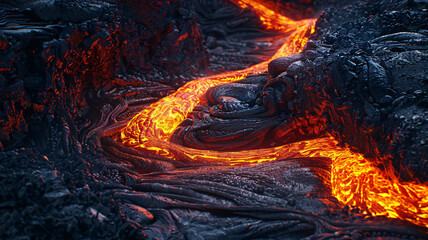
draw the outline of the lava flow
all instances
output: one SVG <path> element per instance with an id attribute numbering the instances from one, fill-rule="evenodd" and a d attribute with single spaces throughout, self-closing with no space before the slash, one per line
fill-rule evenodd
<path id="1" fill-rule="evenodd" d="M 295 54 L 301 51 L 314 27 L 314 19 L 294 21 L 279 14 L 272 10 L 265 7 L 257 1 L 235 1 L 240 7 L 249 7 L 259 15 L 261 21 L 267 28 L 289 34 L 287 39 L 279 50 L 270 60 L 246 69 L 199 79 L 188 83 L 169 96 L 164 98 L 148 107 L 135 116 L 121 132 L 121 139 L 124 145 L 153 152 L 159 155 L 179 161 L 208 162 L 219 164 L 238 165 L 251 164 L 294 157 L 327 157 L 332 159 L 331 176 L 320 176 L 332 189 L 332 193 L 341 203 L 357 206 L 370 212 L 376 216 L 380 215 L 405 220 L 420 226 L 428 227 L 428 187 L 422 184 L 412 183 L 400 183 L 397 177 L 393 175 L 380 170 L 360 154 L 354 153 L 347 148 L 338 147 L 336 141 L 332 138 L 323 138 L 290 144 L 273 148 L 260 149 L 235 152 L 222 152 L 193 149 L 170 143 L 168 140 L 176 128 L 201 100 L 207 90 L 211 87 L 245 78 L 248 74 L 255 74 L 266 71 L 268 63 L 275 58 Z"/>

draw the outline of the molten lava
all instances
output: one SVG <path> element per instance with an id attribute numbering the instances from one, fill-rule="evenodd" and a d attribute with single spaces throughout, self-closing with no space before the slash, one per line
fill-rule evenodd
<path id="1" fill-rule="evenodd" d="M 296 24 L 297 22 L 282 15 L 272 10 L 267 7 L 259 0 L 231 0 L 235 3 L 242 8 L 250 8 L 258 15 L 260 20 L 267 30 L 275 30 L 279 32 L 288 32 L 296 30 Z M 302 25 L 298 25 L 298 27 L 302 27 Z"/>
<path id="2" fill-rule="evenodd" d="M 193 149 L 167 142 L 176 128 L 199 103 L 207 90 L 211 87 L 245 78 L 249 74 L 256 74 L 266 71 L 268 63 L 275 58 L 295 54 L 301 51 L 309 36 L 313 32 L 315 19 L 294 21 L 267 8 L 257 1 L 240 0 L 235 2 L 242 7 L 249 7 L 259 15 L 261 21 L 267 28 L 289 34 L 287 39 L 279 50 L 270 60 L 245 69 L 203 78 L 189 82 L 174 93 L 153 104 L 136 115 L 121 132 L 121 139 L 124 145 L 149 151 L 178 161 L 209 162 L 220 164 L 239 165 L 252 164 L 279 159 L 299 157 L 327 157 L 332 159 L 331 176 L 319 175 L 332 189 L 332 194 L 342 203 L 361 207 L 375 216 L 379 215 L 406 220 L 420 226 L 428 227 L 428 187 L 422 184 L 410 183 L 400 183 L 396 176 L 382 171 L 360 154 L 354 153 L 347 148 L 338 147 L 336 141 L 332 138 L 323 138 L 295 143 L 273 148 L 250 150 L 235 152 L 222 152 Z"/>

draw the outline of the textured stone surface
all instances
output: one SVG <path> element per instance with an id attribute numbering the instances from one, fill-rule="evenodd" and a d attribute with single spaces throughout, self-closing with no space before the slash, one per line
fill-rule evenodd
<path id="1" fill-rule="evenodd" d="M 206 5 L 224 6 L 224 3 L 198 1 L 193 12 L 191 1 L 142 1 L 42 1 L 10 0 L 1 2 L 0 29 L 0 112 L 1 140 L 6 151 L 0 153 L 0 239 L 144 239 L 148 238 L 171 239 L 301 239 L 365 239 L 369 238 L 426 239 L 426 231 L 403 221 L 369 216 L 356 207 L 340 206 L 316 173 L 328 173 L 330 164 L 327 158 L 291 159 L 244 167 L 192 166 L 121 146 L 112 138 L 129 119 L 149 104 L 167 95 L 204 67 L 208 58 L 201 43 L 205 43 L 210 54 L 217 48 L 217 63 L 222 63 L 230 56 L 234 60 L 251 52 L 255 45 L 253 39 L 240 46 L 235 30 L 244 30 L 253 20 L 241 25 L 239 21 L 225 27 L 217 27 L 212 15 L 201 27 L 201 36 L 197 31 L 194 14 Z M 280 66 L 275 74 L 254 76 L 234 85 L 236 96 L 221 98 L 226 88 L 211 89 L 211 103 L 223 109 L 207 108 L 207 112 L 227 120 L 244 116 L 247 122 L 262 110 L 264 120 L 258 123 L 273 130 L 261 147 L 285 143 L 298 137 L 316 137 L 328 131 L 357 151 L 366 153 L 368 158 L 380 153 L 394 155 L 393 165 L 403 179 L 423 179 L 426 175 L 426 66 L 426 7 L 419 1 L 369 1 L 342 9 L 328 9 L 318 20 L 316 33 L 300 58 L 286 66 Z M 322 1 L 286 1 L 301 6 L 317 6 Z M 262 56 L 227 67 L 240 68 L 266 57 Z M 285 118 L 297 127 L 288 133 Z M 234 126 L 243 127 L 239 118 L 230 127 L 233 136 Z M 256 125 L 251 136 L 260 135 L 260 128 Z M 253 105 L 244 105 L 237 101 L 254 101 Z M 246 12 L 236 18 L 255 16 Z M 225 15 L 233 19 L 236 9 Z M 213 72 L 221 67 L 211 65 Z"/>
<path id="2" fill-rule="evenodd" d="M 79 1 L 7 1 L 0 20 L 2 24 L 0 31 L 1 50 L 0 71 L 1 96 L 0 111 L 0 141 L 4 147 L 13 146 L 13 142 L 26 134 L 33 125 L 34 118 L 44 118 L 50 114 L 58 118 L 74 119 L 78 110 L 85 106 L 84 89 L 88 88 L 95 92 L 100 86 L 123 84 L 114 80 L 118 74 L 125 76 L 132 73 L 141 75 L 140 84 L 147 80 L 172 84 L 177 83 L 182 84 L 183 78 L 171 78 L 178 72 L 189 77 L 204 69 L 206 64 L 206 55 L 198 29 L 193 8 L 189 0 L 177 1 L 122 1 L 118 3 L 111 1 Z"/>

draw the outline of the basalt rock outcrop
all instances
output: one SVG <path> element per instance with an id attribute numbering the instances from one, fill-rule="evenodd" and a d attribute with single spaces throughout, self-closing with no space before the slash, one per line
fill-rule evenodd
<path id="1" fill-rule="evenodd" d="M 334 9 L 327 10 L 318 20 L 315 35 L 302 53 L 301 68 L 290 65 L 278 79 L 285 80 L 294 78 L 295 82 L 287 80 L 288 87 L 298 92 L 294 98 L 302 108 L 317 112 L 321 110 L 310 106 L 321 106 L 316 101 L 328 104 L 321 108 L 327 120 L 327 131 L 332 132 L 336 138 L 369 157 L 392 157 L 392 162 L 379 162 L 380 166 L 387 168 L 390 163 L 400 177 L 405 180 L 428 180 L 428 148 L 426 144 L 428 129 L 426 101 L 427 91 L 427 54 L 428 38 L 426 31 L 427 26 L 423 20 L 428 15 L 423 9 L 424 3 L 416 3 L 412 1 L 398 1 L 391 5 L 385 1 L 371 4 L 361 3 L 352 8 L 343 11 L 343 14 L 336 14 Z M 392 8 L 404 10 L 400 11 L 388 10 Z"/>

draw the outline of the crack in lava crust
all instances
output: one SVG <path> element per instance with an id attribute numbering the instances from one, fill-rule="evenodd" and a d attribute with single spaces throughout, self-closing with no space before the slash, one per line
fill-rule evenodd
<path id="1" fill-rule="evenodd" d="M 188 83 L 169 96 L 164 98 L 148 107 L 135 116 L 121 132 L 121 140 L 126 146 L 140 149 L 182 162 L 208 163 L 238 165 L 244 165 L 295 157 L 328 157 L 332 159 L 331 177 L 329 178 L 320 173 L 319 176 L 327 185 L 331 185 L 333 195 L 342 203 L 361 207 L 369 211 L 374 215 L 379 215 L 406 220 L 420 226 L 428 227 L 428 188 L 425 184 L 411 183 L 400 183 L 399 179 L 389 172 L 382 172 L 360 154 L 354 153 L 347 148 L 337 147 L 337 142 L 332 138 L 323 138 L 295 143 L 273 148 L 232 152 L 221 152 L 193 149 L 167 142 L 176 128 L 203 99 L 205 92 L 211 87 L 245 78 L 248 74 L 257 74 L 265 71 L 269 62 L 277 57 L 292 55 L 300 52 L 307 41 L 309 36 L 314 30 L 314 19 L 293 21 L 272 11 L 255 1 L 236 1 L 239 6 L 252 8 L 260 17 L 267 29 L 271 29 L 275 26 L 284 26 L 273 29 L 285 33 L 290 34 L 281 48 L 270 60 L 246 69 L 199 79 Z"/>

